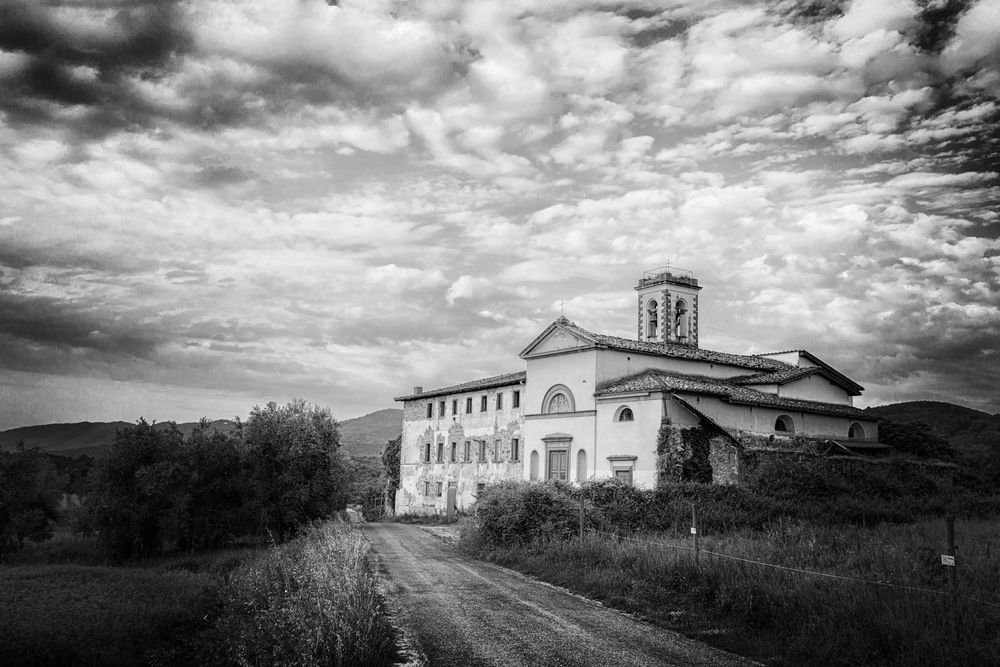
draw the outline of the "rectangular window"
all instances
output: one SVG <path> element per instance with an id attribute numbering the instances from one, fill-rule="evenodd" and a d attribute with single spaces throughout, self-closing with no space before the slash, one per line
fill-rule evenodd
<path id="1" fill-rule="evenodd" d="M 442 495 L 442 482 L 436 482 L 436 496 L 441 497 Z"/>
<path id="2" fill-rule="evenodd" d="M 494 444 L 494 462 L 501 462 L 501 440 L 496 440 Z"/>
<path id="3" fill-rule="evenodd" d="M 503 407 L 503 403 L 502 399 L 503 395 L 502 392 L 498 392 L 496 396 L 496 409 L 501 411 Z"/>
<path id="4" fill-rule="evenodd" d="M 481 406 L 480 411 L 483 412 L 487 411 L 488 403 L 488 398 L 485 394 L 481 398 Z"/>
<path id="5" fill-rule="evenodd" d="M 433 417 L 433 403 L 428 403 L 427 406 L 427 418 L 429 419 Z"/>
<path id="6" fill-rule="evenodd" d="M 485 483 L 477 483 L 477 495 L 481 493 L 485 490 Z"/>
<path id="7" fill-rule="evenodd" d="M 466 400 L 466 407 L 465 411 L 467 415 L 472 413 L 473 401 L 472 397 L 468 397 Z"/>
<path id="8" fill-rule="evenodd" d="M 446 403 L 445 401 L 441 401 L 439 402 L 438 413 L 439 417 L 444 417 L 445 415 L 445 409 Z"/>
<path id="9" fill-rule="evenodd" d="M 512 407 L 517 409 L 520 405 L 520 390 L 514 390 L 512 398 Z"/>
<path id="10" fill-rule="evenodd" d="M 471 461 L 471 443 L 468 439 L 464 443 L 464 461 L 469 462 Z"/>
<path id="11" fill-rule="evenodd" d="M 431 462 L 431 442 L 425 443 L 424 456 L 424 462 Z"/>
<path id="12" fill-rule="evenodd" d="M 451 442 L 450 455 L 450 462 L 457 462 L 457 442 Z"/>
<path id="13" fill-rule="evenodd" d="M 624 482 L 628 484 L 632 483 L 632 469 L 620 469 L 615 471 L 615 477 L 619 480 Z"/>
<path id="14" fill-rule="evenodd" d="M 425 480 L 424 485 L 424 491 L 423 495 L 425 496 L 429 496 L 430 494 L 430 482 Z"/>
<path id="15" fill-rule="evenodd" d="M 437 453 L 436 462 L 443 462 L 444 448 L 444 443 L 440 441 L 437 445 Z"/>
<path id="16" fill-rule="evenodd" d="M 456 415 L 457 413 L 458 407 L 458 403 L 457 399 L 453 399 L 452 404 L 451 411 L 452 415 Z"/>
<path id="17" fill-rule="evenodd" d="M 486 444 L 485 440 L 479 441 L 478 460 L 480 462 L 486 462 Z"/>
<path id="18" fill-rule="evenodd" d="M 511 444 L 511 461 L 519 461 L 519 438 L 513 438 Z"/>

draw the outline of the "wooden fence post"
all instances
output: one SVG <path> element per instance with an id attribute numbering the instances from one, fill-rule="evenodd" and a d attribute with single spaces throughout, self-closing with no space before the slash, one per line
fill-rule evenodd
<path id="1" fill-rule="evenodd" d="M 949 559 L 942 558 L 942 564 L 950 566 L 950 583 L 953 633 L 956 644 L 960 644 L 961 631 L 960 627 L 957 570 L 957 566 L 955 536 L 955 516 L 949 515 L 946 519 L 947 553 Z"/>
<path id="2" fill-rule="evenodd" d="M 581 492 L 579 504 L 579 539 L 581 548 L 583 546 L 584 536 L 584 498 L 582 492 Z"/>
<path id="3" fill-rule="evenodd" d="M 696 566 L 699 566 L 699 554 L 700 550 L 699 541 L 699 537 L 697 523 L 696 508 L 694 503 L 691 503 L 691 526 L 690 531 L 693 536 L 695 559 Z"/>

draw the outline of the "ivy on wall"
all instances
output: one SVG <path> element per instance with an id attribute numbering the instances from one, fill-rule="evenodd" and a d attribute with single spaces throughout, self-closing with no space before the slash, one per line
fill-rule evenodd
<path id="1" fill-rule="evenodd" d="M 693 428 L 683 429 L 673 426 L 668 417 L 661 421 L 657 437 L 657 479 L 658 485 L 688 481 L 707 483 L 712 483 L 712 467 L 709 459 L 711 434 L 701 425 Z"/>

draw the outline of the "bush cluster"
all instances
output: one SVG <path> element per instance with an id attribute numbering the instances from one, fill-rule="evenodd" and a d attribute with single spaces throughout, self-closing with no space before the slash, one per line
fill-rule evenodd
<path id="1" fill-rule="evenodd" d="M 327 411 L 296 401 L 282 407 L 270 402 L 265 408 L 255 407 L 246 422 L 238 423 L 235 433 L 210 432 L 205 420 L 186 438 L 173 424 L 161 429 L 144 421 L 120 430 L 105 459 L 99 464 L 91 495 L 86 499 L 89 523 L 112 558 L 149 555 L 167 548 L 207 548 L 221 545 L 235 537 L 269 535 L 281 542 L 305 522 L 330 516 L 345 505 L 345 468 L 339 452 L 339 437 L 336 423 Z"/>
<path id="2" fill-rule="evenodd" d="M 579 486 L 551 483 L 505 482 L 485 488 L 477 505 L 479 538 L 489 547 L 523 544 L 542 539 L 571 534 L 579 528 L 579 507 L 583 502 L 586 528 L 621 533 L 647 530 L 685 532 L 690 525 L 692 504 L 696 509 L 700 528 L 717 533 L 740 528 L 759 530 L 779 520 L 796 519 L 819 525 L 872 524 L 884 521 L 898 523 L 949 513 L 965 516 L 980 516 L 1000 511 L 1000 497 L 978 495 L 904 465 L 887 464 L 846 475 L 821 461 L 779 461 L 762 468 L 750 486 L 728 486 L 691 483 L 667 484 L 653 490 L 642 489 L 611 479 L 587 482 Z"/>

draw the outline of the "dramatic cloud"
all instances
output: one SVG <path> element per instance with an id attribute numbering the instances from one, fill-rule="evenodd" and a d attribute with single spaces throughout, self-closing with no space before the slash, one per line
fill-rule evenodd
<path id="1" fill-rule="evenodd" d="M 693 270 L 702 282 L 701 345 L 738 353 L 807 347 L 868 387 L 865 402 L 936 398 L 998 412 L 1000 308 L 1000 2 L 942 0 L 817 2 L 473 1 L 317 0 L 76 0 L 72 2 L 0 0 L 0 386 L 0 428 L 56 419 L 228 416 L 259 401 L 299 396 L 331 406 L 341 418 L 386 406 L 415 383 L 430 386 L 518 368 L 517 352 L 562 311 L 585 327 L 634 336 L 633 284 L 642 270 L 669 262 Z"/>

